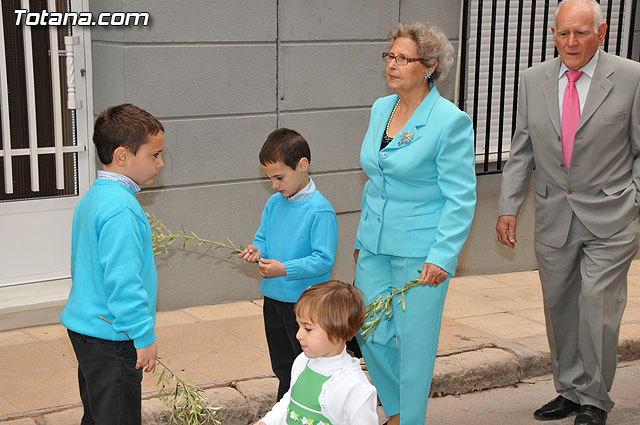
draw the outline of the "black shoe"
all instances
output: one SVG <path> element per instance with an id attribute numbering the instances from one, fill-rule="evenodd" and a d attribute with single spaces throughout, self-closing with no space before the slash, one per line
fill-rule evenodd
<path id="1" fill-rule="evenodd" d="M 588 405 L 584 405 L 580 407 L 579 413 L 575 419 L 574 425 L 606 425 L 607 412 L 601 409 L 594 406 Z"/>
<path id="2" fill-rule="evenodd" d="M 562 396 L 559 396 L 534 412 L 535 419 L 546 421 L 547 420 L 555 420 L 564 418 L 577 411 L 580 409 L 580 404 L 574 402 Z"/>

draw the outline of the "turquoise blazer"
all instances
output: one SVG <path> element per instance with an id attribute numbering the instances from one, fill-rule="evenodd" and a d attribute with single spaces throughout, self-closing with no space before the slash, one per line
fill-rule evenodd
<path id="1" fill-rule="evenodd" d="M 356 249 L 363 248 L 375 254 L 409 257 L 426 257 L 425 261 L 439 266 L 451 276 L 455 274 L 458 256 L 470 230 L 476 202 L 476 184 L 474 154 L 474 138 L 472 122 L 469 116 L 439 94 L 434 85 L 404 127 L 384 149 L 380 150 L 382 137 L 392 110 L 398 99 L 397 94 L 381 98 L 373 104 L 369 126 L 362 145 L 360 157 L 361 165 L 368 178 L 364 188 L 360 220 L 355 245 Z"/>

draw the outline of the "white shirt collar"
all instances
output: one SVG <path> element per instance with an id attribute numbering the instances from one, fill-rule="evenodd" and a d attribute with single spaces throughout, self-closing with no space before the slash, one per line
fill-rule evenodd
<path id="1" fill-rule="evenodd" d="M 309 183 L 297 193 L 296 194 L 286 199 L 290 202 L 298 202 L 303 200 L 312 195 L 316 188 L 315 184 L 311 178 L 309 178 Z"/>
<path id="2" fill-rule="evenodd" d="M 97 179 L 103 179 L 110 180 L 118 182 L 124 185 L 129 188 L 136 193 L 141 190 L 140 186 L 127 176 L 117 173 L 109 171 L 99 170 L 97 172 Z"/>
<path id="3" fill-rule="evenodd" d="M 346 346 L 339 355 L 328 357 L 323 357 L 311 358 L 308 363 L 309 367 L 316 372 L 326 376 L 330 375 L 345 364 L 345 359 L 350 359 L 351 357 L 346 351 Z"/>

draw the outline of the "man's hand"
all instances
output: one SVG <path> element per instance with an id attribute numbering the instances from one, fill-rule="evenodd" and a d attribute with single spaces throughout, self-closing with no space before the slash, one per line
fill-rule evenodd
<path id="1" fill-rule="evenodd" d="M 496 226 L 497 238 L 500 243 L 511 248 L 514 248 L 516 243 L 517 243 L 516 234 L 517 219 L 516 216 L 510 215 L 499 216 Z"/>
<path id="2" fill-rule="evenodd" d="M 359 249 L 355 249 L 353 253 L 353 256 L 355 264 L 357 264 L 358 259 L 359 255 Z"/>
<path id="3" fill-rule="evenodd" d="M 157 343 L 154 341 L 152 344 L 144 348 L 136 349 L 137 355 L 136 369 L 145 368 L 143 372 L 150 372 L 154 370 L 156 365 L 156 360 L 158 352 Z"/>
<path id="4" fill-rule="evenodd" d="M 260 258 L 260 253 L 258 249 L 253 245 L 249 244 L 242 252 L 238 254 L 238 257 L 250 263 L 254 263 L 258 261 Z"/>
<path id="5" fill-rule="evenodd" d="M 267 278 L 283 276 L 287 275 L 285 267 L 283 263 L 279 261 L 271 259 L 260 258 L 258 266 L 259 266 L 259 274 L 263 277 L 269 277 Z"/>
<path id="6" fill-rule="evenodd" d="M 422 280 L 422 285 L 436 286 L 442 282 L 448 277 L 448 273 L 439 267 L 433 264 L 429 263 L 424 263 L 420 276 Z"/>

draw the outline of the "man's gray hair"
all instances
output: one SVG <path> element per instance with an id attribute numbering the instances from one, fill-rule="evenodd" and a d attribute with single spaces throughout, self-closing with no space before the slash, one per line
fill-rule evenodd
<path id="1" fill-rule="evenodd" d="M 601 7 L 599 3 L 595 0 L 562 0 L 558 5 L 555 12 L 555 21 L 557 27 L 557 16 L 559 11 L 565 6 L 569 4 L 576 3 L 585 3 L 593 7 L 594 31 L 597 33 L 601 24 L 604 22 Z"/>

